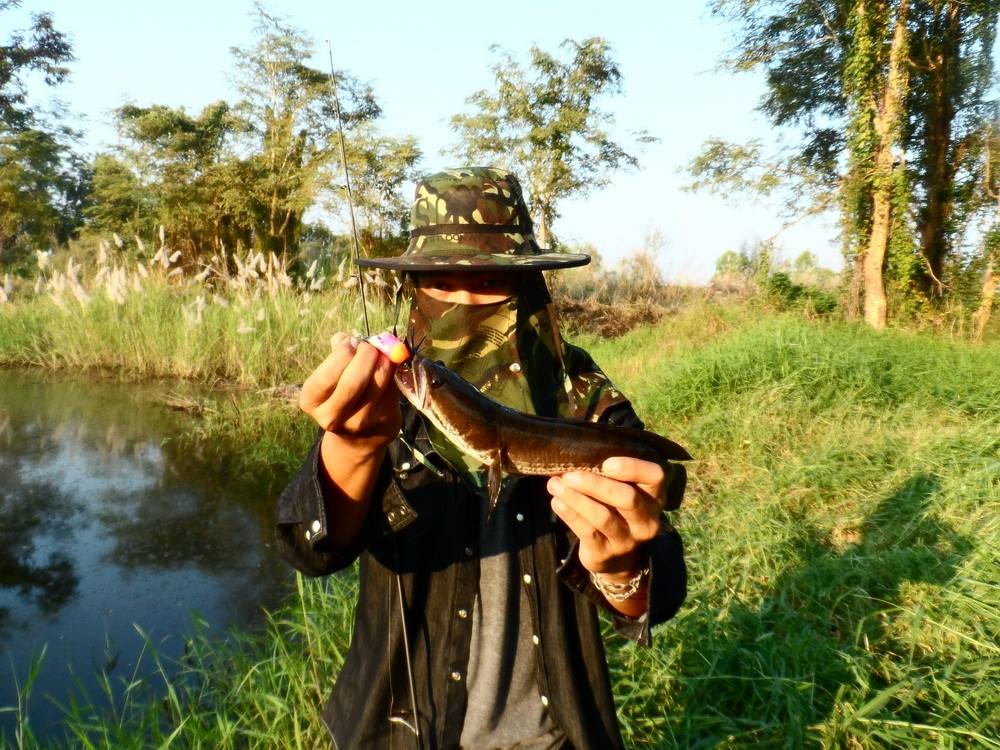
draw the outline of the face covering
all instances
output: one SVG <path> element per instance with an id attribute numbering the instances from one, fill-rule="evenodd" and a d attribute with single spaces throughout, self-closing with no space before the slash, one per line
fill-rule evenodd
<path id="1" fill-rule="evenodd" d="M 517 293 L 499 302 L 471 305 L 439 301 L 415 287 L 411 299 L 408 336 L 421 355 L 440 362 L 494 400 L 521 412 L 549 417 L 596 419 L 605 408 L 624 399 L 586 353 L 563 342 L 559 333 L 554 310 L 541 274 L 522 273 Z M 485 492 L 486 475 L 478 461 L 466 455 L 428 422 L 428 433 L 434 449 L 474 487 Z"/>

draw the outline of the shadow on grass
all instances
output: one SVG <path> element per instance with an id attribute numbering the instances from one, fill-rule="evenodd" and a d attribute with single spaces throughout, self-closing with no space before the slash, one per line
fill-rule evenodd
<path id="1" fill-rule="evenodd" d="M 918 474 L 875 506 L 860 525 L 834 540 L 810 526 L 792 543 L 797 563 L 779 576 L 757 608 L 736 605 L 720 617 L 718 611 L 707 607 L 697 616 L 685 618 L 679 637 L 683 645 L 678 703 L 684 710 L 670 718 L 665 746 L 700 747 L 764 745 L 770 747 L 800 747 L 820 744 L 811 727 L 833 718 L 839 696 L 848 691 L 867 700 L 892 683 L 884 666 L 905 660 L 909 647 L 896 642 L 891 629 L 895 609 L 902 604 L 902 585 L 917 582 L 946 587 L 971 549 L 971 542 L 932 516 L 940 481 L 932 475 Z"/>

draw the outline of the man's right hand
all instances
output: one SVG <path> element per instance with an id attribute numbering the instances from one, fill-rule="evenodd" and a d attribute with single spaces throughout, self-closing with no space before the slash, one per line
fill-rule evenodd
<path id="1" fill-rule="evenodd" d="M 396 437 L 401 425 L 398 390 L 393 380 L 396 365 L 369 343 L 339 331 L 332 339 L 332 352 L 309 376 L 303 384 L 299 399 L 299 407 L 324 429 L 360 450 L 374 451 L 384 447 Z"/>

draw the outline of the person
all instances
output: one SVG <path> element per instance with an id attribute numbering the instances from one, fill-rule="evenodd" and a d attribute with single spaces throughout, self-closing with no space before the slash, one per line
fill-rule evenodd
<path id="1" fill-rule="evenodd" d="M 360 556 L 358 600 L 352 642 L 322 716 L 335 748 L 605 749 L 622 747 L 597 612 L 605 609 L 619 634 L 649 646 L 651 627 L 673 616 L 686 596 L 686 573 L 681 539 L 663 510 L 678 508 L 687 478 L 682 465 L 619 457 L 606 460 L 600 473 L 573 471 L 560 476 L 507 478 L 496 513 L 488 515 L 484 470 L 401 397 L 393 382 L 395 365 L 367 341 L 338 332 L 331 352 L 305 381 L 298 404 L 321 428 L 304 465 L 279 498 L 277 510 L 278 547 L 294 567 L 308 575 L 324 575 L 347 568 Z M 396 258 L 360 259 L 358 265 L 396 269 L 406 277 L 410 299 L 408 340 L 495 399 L 521 412 L 643 428 L 631 405 L 583 350 L 564 342 L 541 271 L 585 264 L 589 256 L 542 251 L 536 240 L 517 178 L 497 168 L 448 169 L 418 182 L 406 252 Z"/>

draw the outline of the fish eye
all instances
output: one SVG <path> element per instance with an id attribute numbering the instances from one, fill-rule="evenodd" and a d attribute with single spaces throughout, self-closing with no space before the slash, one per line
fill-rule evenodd
<path id="1" fill-rule="evenodd" d="M 444 382 L 440 372 L 434 367 L 430 372 L 430 383 L 432 387 L 440 387 Z M 439 361 L 434 364 L 437 364 L 442 370 L 445 366 L 442 361 Z"/>

